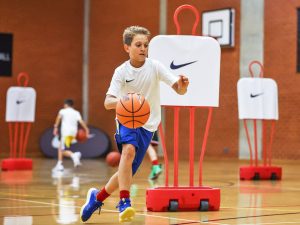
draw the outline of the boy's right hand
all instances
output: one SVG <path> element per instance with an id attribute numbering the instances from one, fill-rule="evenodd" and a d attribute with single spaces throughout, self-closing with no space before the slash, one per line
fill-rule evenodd
<path id="1" fill-rule="evenodd" d="M 105 99 L 104 106 L 107 110 L 114 109 L 115 109 L 117 104 L 119 100 L 117 97 L 111 95 L 107 95 Z"/>
<path id="2" fill-rule="evenodd" d="M 53 131 L 53 135 L 56 136 L 58 135 L 58 128 L 56 127 L 54 127 Z"/>

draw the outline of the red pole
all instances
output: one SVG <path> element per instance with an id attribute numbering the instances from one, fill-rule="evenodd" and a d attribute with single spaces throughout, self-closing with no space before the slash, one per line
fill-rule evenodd
<path id="1" fill-rule="evenodd" d="M 274 135 L 275 131 L 275 120 L 272 120 L 271 131 L 270 138 L 270 142 L 268 150 L 269 166 L 271 166 L 272 160 L 272 152 L 271 152 L 273 140 Z"/>
<path id="2" fill-rule="evenodd" d="M 205 152 L 206 148 L 207 141 L 209 132 L 210 124 L 211 126 L 212 112 L 213 111 L 212 107 L 207 108 L 209 109 L 207 120 L 206 126 L 205 128 L 205 132 L 202 145 L 200 157 L 199 164 L 199 186 L 202 186 L 202 166 Z"/>
<path id="3" fill-rule="evenodd" d="M 23 147 L 24 137 L 24 122 L 20 122 L 21 129 L 20 132 L 20 136 L 19 151 L 19 158 L 23 157 L 22 156 Z"/>
<path id="4" fill-rule="evenodd" d="M 174 187 L 178 187 L 178 149 L 179 151 L 178 147 L 179 135 L 178 136 L 179 130 L 179 112 L 180 108 L 178 107 L 174 107 Z"/>
<path id="5" fill-rule="evenodd" d="M 25 157 L 27 145 L 30 131 L 31 127 L 31 123 L 29 121 L 27 124 L 25 136 L 23 148 L 23 157 Z"/>
<path id="6" fill-rule="evenodd" d="M 247 140 L 249 148 L 250 154 L 250 165 L 253 166 L 253 154 L 252 147 L 251 143 L 248 129 L 247 125 L 247 121 L 248 120 L 244 119 L 244 126 L 246 133 Z"/>
<path id="7" fill-rule="evenodd" d="M 254 136 L 255 152 L 255 165 L 257 168 L 258 164 L 258 151 L 257 136 L 257 132 L 256 119 L 253 120 L 254 124 Z"/>
<path id="8" fill-rule="evenodd" d="M 17 147 L 18 137 L 18 127 L 19 123 L 17 122 L 15 122 L 14 138 L 13 141 L 14 139 L 13 150 L 13 158 L 16 158 Z"/>
<path id="9" fill-rule="evenodd" d="M 193 187 L 194 185 L 194 136 L 195 118 L 195 107 L 190 107 L 190 144 L 190 152 L 189 150 L 190 155 L 189 159 L 190 173 L 190 186 Z"/>
<path id="10" fill-rule="evenodd" d="M 13 158 L 13 145 L 14 147 L 13 142 L 13 124 L 10 122 L 8 122 L 9 133 L 9 137 L 10 151 L 10 158 Z"/>
<path id="11" fill-rule="evenodd" d="M 263 163 L 265 167 L 267 163 L 267 155 L 266 140 L 266 121 L 264 120 L 262 120 L 262 145 L 263 159 Z"/>

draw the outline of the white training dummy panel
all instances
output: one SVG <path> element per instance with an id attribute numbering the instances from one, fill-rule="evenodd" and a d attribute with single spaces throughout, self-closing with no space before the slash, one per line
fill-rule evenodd
<path id="1" fill-rule="evenodd" d="M 6 103 L 6 121 L 9 122 L 34 122 L 35 118 L 36 95 L 36 91 L 33 88 L 29 87 L 10 87 L 7 92 Z"/>
<path id="2" fill-rule="evenodd" d="M 149 46 L 149 57 L 158 60 L 168 68 L 174 75 L 184 75 L 188 77 L 190 82 L 187 93 L 184 95 L 178 95 L 172 88 L 168 87 L 165 83 L 161 82 L 160 97 L 161 105 L 170 106 L 202 106 L 219 107 L 219 91 L 220 69 L 220 45 L 215 39 L 208 37 L 185 35 L 158 35 L 151 40 Z"/>
<path id="3" fill-rule="evenodd" d="M 239 119 L 271 119 L 278 120 L 278 90 L 276 82 L 272 79 L 268 78 L 241 78 L 238 82 L 237 86 L 238 94 L 238 103 Z"/>

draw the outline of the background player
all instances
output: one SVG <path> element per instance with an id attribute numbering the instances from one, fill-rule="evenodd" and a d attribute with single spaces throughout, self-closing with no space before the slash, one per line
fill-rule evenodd
<path id="1" fill-rule="evenodd" d="M 72 153 L 74 152 L 65 149 L 70 148 L 71 142 L 75 139 L 78 129 L 78 123 L 83 127 L 85 131 L 87 136 L 89 135 L 89 130 L 87 126 L 83 120 L 79 112 L 73 108 L 74 102 L 72 99 L 66 99 L 64 102 L 64 108 L 60 110 L 56 118 L 54 126 L 53 135 L 59 135 L 58 129 L 60 124 L 60 143 L 58 149 L 58 160 L 56 166 L 52 170 L 53 172 L 58 171 L 64 171 L 63 161 L 63 157 L 70 157 L 73 161 L 75 167 L 81 165 L 80 159 L 82 154 L 79 152 Z"/>

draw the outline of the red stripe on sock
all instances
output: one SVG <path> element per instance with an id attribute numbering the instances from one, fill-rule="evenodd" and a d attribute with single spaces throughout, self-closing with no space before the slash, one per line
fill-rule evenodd
<path id="1" fill-rule="evenodd" d="M 110 196 L 111 195 L 107 193 L 104 187 L 99 193 L 98 191 L 97 197 L 96 195 L 97 200 L 103 202 L 106 198 Z"/>
<path id="2" fill-rule="evenodd" d="M 152 165 L 158 165 L 158 160 L 153 160 L 152 163 Z"/>
<path id="3" fill-rule="evenodd" d="M 127 190 L 121 190 L 120 193 L 120 199 L 125 198 L 129 198 L 130 196 L 130 192 Z"/>

